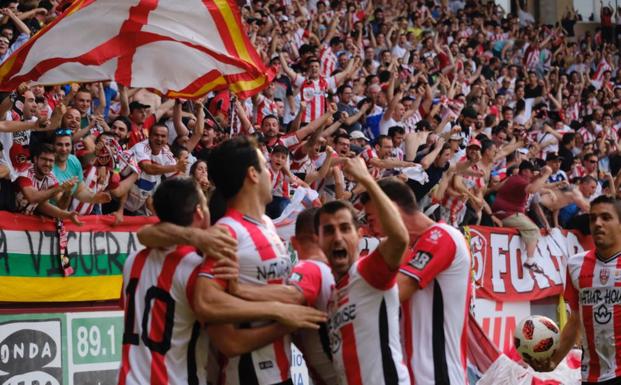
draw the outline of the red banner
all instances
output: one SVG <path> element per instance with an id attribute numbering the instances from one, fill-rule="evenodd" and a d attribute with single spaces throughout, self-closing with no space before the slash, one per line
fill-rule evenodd
<path id="1" fill-rule="evenodd" d="M 502 228 L 472 226 L 466 229 L 466 234 L 469 238 L 472 253 L 477 297 L 490 299 L 501 302 L 512 301 L 529 301 L 562 294 L 564 285 L 566 260 L 569 256 L 581 252 L 589 246 L 580 240 L 574 233 L 557 229 L 552 229 L 549 234 L 542 235 L 538 242 L 535 258 L 537 263 L 543 268 L 544 273 L 534 273 L 526 269 L 522 265 L 526 257 L 524 246 L 517 230 Z"/>

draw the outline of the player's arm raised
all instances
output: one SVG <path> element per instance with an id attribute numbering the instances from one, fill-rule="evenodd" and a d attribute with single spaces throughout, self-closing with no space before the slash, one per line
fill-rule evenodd
<path id="1" fill-rule="evenodd" d="M 409 235 L 398 210 L 395 205 L 382 190 L 370 174 L 362 158 L 358 157 L 351 159 L 347 159 L 344 163 L 344 170 L 365 188 L 369 195 L 372 202 L 377 208 L 380 221 L 386 237 L 379 245 L 379 250 L 389 268 L 394 271 L 399 268 L 402 256 L 405 251 L 409 241 Z"/>

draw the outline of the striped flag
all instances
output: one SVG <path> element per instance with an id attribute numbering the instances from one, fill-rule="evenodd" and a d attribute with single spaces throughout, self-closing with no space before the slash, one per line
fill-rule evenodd
<path id="1" fill-rule="evenodd" d="M 126 86 L 152 88 L 170 97 L 197 98 L 215 89 L 229 89 L 240 97 L 248 97 L 260 91 L 274 77 L 274 72 L 266 67 L 249 40 L 241 22 L 239 9 L 233 0 L 77 0 L 60 16 L 33 37 L 0 66 L 0 90 L 14 90 L 21 82 L 32 81 L 39 84 L 56 84 L 112 80 Z"/>

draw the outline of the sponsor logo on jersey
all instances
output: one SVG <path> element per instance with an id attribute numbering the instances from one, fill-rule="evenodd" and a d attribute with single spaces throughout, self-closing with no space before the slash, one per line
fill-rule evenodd
<path id="1" fill-rule="evenodd" d="M 594 311 L 594 318 L 597 323 L 602 324 L 606 324 L 610 321 L 612 317 L 612 313 L 611 313 L 606 305 L 602 304 L 597 309 L 595 313 Z"/>
<path id="2" fill-rule="evenodd" d="M 409 261 L 409 265 L 416 269 L 421 270 L 431 261 L 432 256 L 430 253 L 423 251 L 418 251 L 413 258 Z"/>
<path id="3" fill-rule="evenodd" d="M 593 306 L 604 305 L 608 306 L 621 304 L 621 287 L 614 287 L 609 288 L 585 288 L 580 291 L 580 303 L 584 306 Z"/>
<path id="4" fill-rule="evenodd" d="M 328 322 L 328 326 L 330 338 L 330 342 L 332 353 L 335 353 L 339 351 L 341 347 L 341 339 L 339 330 L 343 326 L 354 321 L 356 318 L 356 304 L 352 304 L 343 307 L 334 313 L 330 318 Z"/>
<path id="5" fill-rule="evenodd" d="M 272 262 L 267 262 L 257 266 L 257 272 L 256 279 L 262 281 L 272 281 L 276 279 L 281 279 L 290 275 L 290 264 L 288 259 L 280 259 Z"/>
<path id="6" fill-rule="evenodd" d="M 260 370 L 263 370 L 273 368 L 274 365 L 273 364 L 271 360 L 267 360 L 269 361 L 263 361 L 259 362 L 259 366 Z"/>

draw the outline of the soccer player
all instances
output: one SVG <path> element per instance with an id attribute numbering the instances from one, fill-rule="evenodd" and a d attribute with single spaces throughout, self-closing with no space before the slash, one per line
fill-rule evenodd
<path id="1" fill-rule="evenodd" d="M 467 324 L 471 293 L 471 257 L 469 248 L 463 236 L 457 229 L 446 224 L 436 223 L 418 210 L 414 193 L 407 185 L 395 178 L 386 178 L 378 182 L 381 189 L 396 205 L 410 236 L 410 246 L 406 253 L 398 277 L 399 295 L 402 306 L 402 339 L 407 366 L 413 381 L 418 385 L 467 384 L 466 365 Z M 370 227 L 377 234 L 387 234 L 384 228 L 383 214 L 367 193 L 362 195 L 361 200 L 364 205 Z"/>
<path id="2" fill-rule="evenodd" d="M 235 356 L 251 351 L 287 334 L 299 326 L 315 327 L 306 312 L 309 308 L 272 302 L 247 302 L 231 296 L 220 290 L 210 290 L 209 286 L 214 287 L 222 284 L 217 276 L 226 279 L 236 274 L 237 268 L 232 260 L 224 258 L 217 262 L 212 259 L 203 260 L 191 246 L 176 246 L 160 249 L 145 249 L 129 257 L 124 265 L 123 302 L 125 310 L 125 321 L 121 367 L 119 374 L 119 385 L 152 383 L 171 384 L 206 384 L 207 336 L 200 322 L 243 322 L 272 319 L 281 321 L 285 324 L 272 324 L 251 330 L 223 330 L 212 324 L 207 327 L 212 343 L 228 356 Z M 154 193 L 154 207 L 160 220 L 165 223 L 203 229 L 203 237 L 224 240 L 217 231 L 205 230 L 210 222 L 206 199 L 194 181 L 188 178 L 176 178 L 165 181 Z M 195 300 L 209 294 L 214 297 L 207 308 L 203 302 Z M 215 274 L 198 272 L 206 270 L 206 266 L 210 266 Z M 236 244 L 232 238 L 226 241 L 229 246 Z M 306 313 L 301 318 L 296 315 Z"/>
<path id="3" fill-rule="evenodd" d="M 621 383 L 621 340 L 619 336 L 621 325 L 621 257 L 621 202 L 605 196 L 600 196 L 591 202 L 590 211 L 590 229 L 595 246 L 595 250 L 590 250 L 570 257 L 567 264 L 566 286 L 564 296 L 571 310 L 567 323 L 561 333 L 559 345 L 550 360 L 529 362 L 537 371 L 548 371 L 554 369 L 578 341 L 578 337 L 582 334 L 582 385 L 601 384 L 612 385 Z"/>
<path id="4" fill-rule="evenodd" d="M 295 235 L 291 238 L 291 242 L 298 255 L 300 262 L 294 266 L 292 273 L 286 285 L 270 285 L 259 287 L 252 285 L 238 284 L 229 286 L 230 293 L 247 300 L 258 301 L 274 300 L 289 303 L 308 305 L 322 311 L 327 311 L 328 301 L 335 283 L 333 276 L 325 255 L 319 246 L 317 236 L 314 230 L 314 219 L 317 208 L 309 208 L 300 213 L 296 219 L 295 228 Z M 296 333 L 295 342 L 302 352 L 310 377 L 315 385 L 329 385 L 338 383 L 338 377 L 333 364 L 328 340 L 327 327 L 324 322 L 319 330 L 301 329 Z"/>
<path id="5" fill-rule="evenodd" d="M 370 174 L 362 158 L 355 158 L 344 161 L 344 170 L 360 184 L 364 186 L 377 210 L 386 237 L 374 252 L 363 258 L 359 258 L 358 247 L 360 237 L 353 207 L 347 202 L 337 200 L 327 203 L 319 209 L 315 217 L 315 224 L 320 246 L 328 258 L 336 283 L 328 303 L 328 328 L 333 361 L 339 377 L 339 383 L 345 385 L 378 385 L 389 384 L 410 385 L 410 376 L 403 362 L 399 337 L 399 295 L 396 281 L 402 256 L 406 249 L 409 238 L 405 227 L 395 206 L 383 192 Z"/>
<path id="6" fill-rule="evenodd" d="M 239 266 L 239 280 L 243 283 L 257 285 L 283 284 L 291 273 L 291 260 L 271 221 L 265 214 L 265 206 L 272 200 L 272 188 L 266 160 L 254 141 L 245 137 L 237 137 L 226 141 L 212 151 L 209 160 L 209 169 L 217 190 L 227 202 L 227 211 L 225 216 L 218 221 L 237 241 L 237 247 L 233 250 L 225 253 L 237 257 Z M 224 364 L 223 371 L 228 384 L 257 384 L 262 385 L 291 384 L 290 373 L 290 359 L 291 355 L 290 336 L 284 336 L 261 348 L 250 353 L 231 358 Z M 143 244 L 154 247 L 161 247 L 187 240 L 192 244 L 200 244 L 200 235 L 195 230 L 166 224 L 164 226 L 156 225 L 142 231 L 138 238 Z M 212 291 L 216 289 L 223 291 L 227 289 L 226 282 L 215 288 L 210 280 L 203 280 L 203 287 L 210 290 L 197 290 L 197 307 L 209 309 L 214 300 Z M 301 307 L 308 310 L 289 315 L 295 317 L 305 314 L 319 320 L 323 317 L 322 313 L 309 307 Z M 212 267 L 204 264 L 201 270 L 204 274 L 212 274 Z M 264 324 L 251 323 L 239 326 L 253 329 Z"/>

